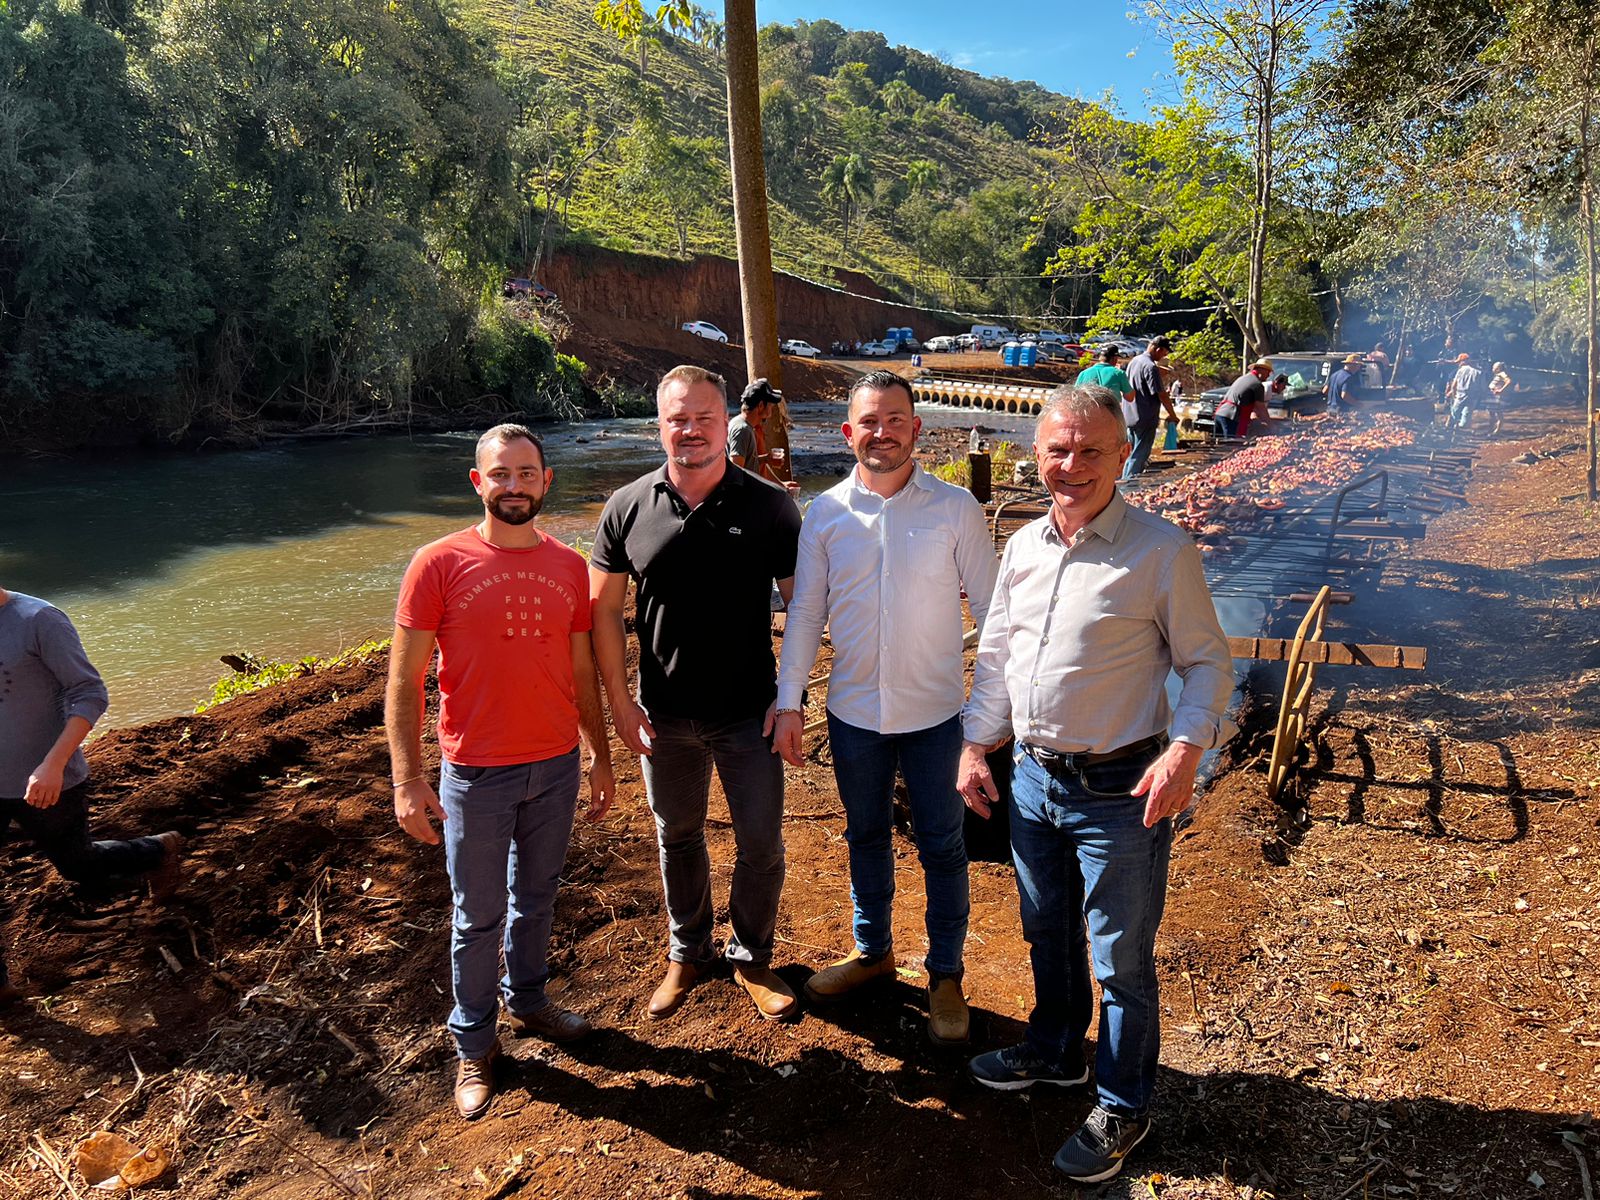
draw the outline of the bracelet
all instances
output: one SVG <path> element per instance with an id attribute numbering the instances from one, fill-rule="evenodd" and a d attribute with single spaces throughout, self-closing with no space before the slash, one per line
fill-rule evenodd
<path id="1" fill-rule="evenodd" d="M 420 780 L 424 778 L 424 774 L 418 774 L 393 782 L 392 786 L 396 789 L 407 784 Z"/>
<path id="2" fill-rule="evenodd" d="M 796 708 L 776 708 L 774 714 L 774 716 L 788 714 L 800 714 L 803 710 Z"/>

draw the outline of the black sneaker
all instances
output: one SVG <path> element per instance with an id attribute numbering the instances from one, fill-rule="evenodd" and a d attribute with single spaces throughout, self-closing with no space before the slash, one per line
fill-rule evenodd
<path id="1" fill-rule="evenodd" d="M 1097 1106 L 1074 1135 L 1061 1148 L 1054 1157 L 1053 1166 L 1068 1178 L 1079 1183 L 1098 1183 L 1112 1178 L 1120 1172 L 1127 1154 L 1145 1138 L 1152 1126 L 1149 1117 L 1129 1118 L 1119 1117 Z"/>
<path id="2" fill-rule="evenodd" d="M 1053 1067 L 1043 1062 L 1029 1044 L 1024 1043 L 978 1056 L 970 1061 L 969 1070 L 978 1083 L 997 1090 L 1023 1090 L 1038 1082 L 1060 1086 L 1073 1086 L 1085 1083 L 1089 1075 L 1086 1067 L 1080 1068 L 1076 1074 Z"/>

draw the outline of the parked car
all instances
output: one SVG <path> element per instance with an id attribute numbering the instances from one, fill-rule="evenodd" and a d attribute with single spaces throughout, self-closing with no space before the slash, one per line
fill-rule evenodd
<path id="1" fill-rule="evenodd" d="M 556 302 L 558 298 L 555 292 L 536 281 L 525 278 L 508 278 L 503 285 L 503 296 L 510 298 L 521 298 L 532 299 L 546 304 Z"/>
<path id="2" fill-rule="evenodd" d="M 966 333 L 957 336 L 955 340 L 958 349 L 964 351 L 970 351 L 982 348 L 982 340 L 976 334 Z"/>
<path id="3" fill-rule="evenodd" d="M 953 336 L 941 335 L 928 339 L 924 344 L 924 349 L 929 352 L 951 352 L 957 349 L 957 338 Z"/>
<path id="4" fill-rule="evenodd" d="M 863 344 L 859 352 L 862 357 L 872 357 L 879 356 L 888 357 L 895 353 L 896 347 L 887 342 L 875 341 Z"/>
<path id="5" fill-rule="evenodd" d="M 1065 360 L 1071 358 L 1075 359 L 1077 355 L 1071 355 L 1063 344 L 1052 341 L 1041 341 L 1035 343 L 1037 358 L 1041 360 Z"/>
<path id="6" fill-rule="evenodd" d="M 1052 330 L 1041 330 L 1034 334 L 1024 335 L 1032 338 L 1041 345 L 1049 343 L 1060 345 L 1066 345 L 1070 340 L 1067 335 L 1061 332 Z"/>
<path id="7" fill-rule="evenodd" d="M 696 320 L 682 323 L 681 330 L 712 341 L 725 344 L 729 340 L 727 334 L 709 322 Z"/>
<path id="8" fill-rule="evenodd" d="M 838 355 L 848 355 L 852 353 L 852 344 L 838 340 L 832 341 L 829 348 L 831 354 Z"/>
<path id="9" fill-rule="evenodd" d="M 898 348 L 905 351 L 912 352 L 917 352 L 924 349 L 924 344 L 913 338 L 901 338 L 898 342 Z"/>
<path id="10" fill-rule="evenodd" d="M 790 339 L 780 342 L 780 352 L 801 357 L 816 358 L 821 356 L 821 351 L 806 341 L 798 339 Z"/>

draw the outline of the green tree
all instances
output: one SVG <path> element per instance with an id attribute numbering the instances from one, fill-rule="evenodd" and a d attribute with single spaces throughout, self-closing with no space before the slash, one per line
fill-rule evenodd
<path id="1" fill-rule="evenodd" d="M 837 155 L 823 172 L 821 179 L 823 201 L 837 206 L 840 212 L 842 234 L 841 255 L 849 256 L 849 239 L 852 216 L 863 208 L 873 198 L 874 176 L 866 160 L 858 153 Z"/>
<path id="2" fill-rule="evenodd" d="M 863 108 L 871 105 L 877 99 L 877 88 L 871 77 L 867 64 L 860 62 L 845 62 L 834 72 L 829 92 L 829 100 L 848 109 Z"/>

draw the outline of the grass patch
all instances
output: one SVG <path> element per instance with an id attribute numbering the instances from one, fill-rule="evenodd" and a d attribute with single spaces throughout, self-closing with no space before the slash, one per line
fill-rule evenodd
<path id="1" fill-rule="evenodd" d="M 199 714 L 236 697 L 295 678 L 342 665 L 352 661 L 365 661 L 388 650 L 391 638 L 369 640 L 330 656 L 306 656 L 297 660 L 285 661 L 259 659 L 249 654 L 237 655 L 246 668 L 221 678 L 214 684 L 210 695 L 197 702 L 193 712 Z"/>

